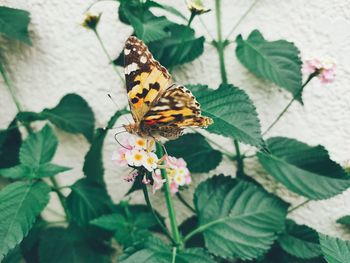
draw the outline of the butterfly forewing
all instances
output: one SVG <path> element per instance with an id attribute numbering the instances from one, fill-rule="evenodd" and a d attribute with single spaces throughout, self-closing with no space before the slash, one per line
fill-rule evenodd
<path id="1" fill-rule="evenodd" d="M 171 77 L 167 70 L 157 61 L 155 60 L 145 44 L 140 40 L 132 36 L 131 35 L 126 42 L 124 50 L 125 77 L 129 103 L 133 117 L 136 123 L 140 123 L 143 117 L 149 110 L 153 104 L 161 95 L 170 84 Z"/>

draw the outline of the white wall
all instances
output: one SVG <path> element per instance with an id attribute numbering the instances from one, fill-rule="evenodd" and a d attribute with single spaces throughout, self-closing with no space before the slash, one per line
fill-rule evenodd
<path id="1" fill-rule="evenodd" d="M 95 112 L 97 126 L 103 127 L 115 110 L 115 106 L 108 100 L 106 93 L 112 93 L 122 107 L 126 103 L 125 92 L 122 84 L 110 66 L 94 35 L 80 26 L 84 11 L 92 0 L 1 0 L 0 4 L 29 10 L 32 17 L 30 28 L 33 44 L 32 48 L 20 45 L 7 47 L 16 93 L 20 102 L 26 110 L 37 111 L 56 105 L 60 98 L 67 93 L 76 92 L 87 100 Z M 341 163 L 350 158 L 350 32 L 350 6 L 347 0 L 296 0 L 292 1 L 260 0 L 252 11 L 237 29 L 230 39 L 234 40 L 236 34 L 241 33 L 245 36 L 257 27 L 267 38 L 273 40 L 282 38 L 295 42 L 304 55 L 312 53 L 331 56 L 337 63 L 337 78 L 335 83 L 325 86 L 314 79 L 304 92 L 304 108 L 296 103 L 270 134 L 292 137 L 313 145 L 322 143 L 329 151 L 332 159 Z M 269 83 L 257 79 L 245 70 L 238 62 L 234 54 L 235 44 L 228 46 L 226 53 L 226 64 L 230 82 L 244 89 L 254 101 L 264 130 L 273 120 L 290 99 L 290 95 Z M 325 233 L 341 236 L 346 235 L 346 231 L 334 222 L 338 217 L 350 213 L 350 190 L 327 201 L 312 202 L 293 213 L 292 217 L 300 223 L 305 223 Z M 88 145 L 83 136 L 75 136 L 56 130 L 61 143 L 55 159 L 56 163 L 73 167 L 72 171 L 62 174 L 59 178 L 61 185 L 67 185 L 82 176 L 81 167 Z M 178 69 L 174 73 L 178 82 L 208 84 L 215 88 L 220 82 L 218 59 L 213 47 L 206 43 L 204 55 L 194 62 Z M 116 56 L 122 50 L 123 42 L 131 32 L 131 28 L 117 21 L 116 9 L 118 3 L 110 2 L 100 2 L 92 10 L 104 12 L 98 29 L 111 55 Z M 111 132 L 105 146 L 104 158 L 109 191 L 115 200 L 122 197 L 128 186 L 122 179 L 124 172 L 110 162 L 111 152 L 118 147 Z M 223 0 L 223 29 L 225 36 L 245 10 L 252 4 L 254 0 Z M 16 114 L 16 109 L 2 83 L 0 83 L 0 127 L 4 128 Z M 275 184 L 262 170 L 253 159 L 248 165 L 248 171 L 266 185 L 270 190 L 275 188 Z M 201 17 L 213 36 L 215 34 L 214 11 Z M 304 200 L 294 196 L 279 186 L 277 192 L 287 200 L 297 204 Z M 162 2 L 174 5 L 184 13 L 188 12 L 183 1 L 162 0 Z M 222 164 L 216 171 L 234 174 L 234 166 Z M 206 35 L 210 39 L 199 20 L 195 20 L 194 25 L 198 33 Z M 57 209 L 57 203 L 54 197 L 50 207 Z M 207 1 L 208 5 L 214 10 L 214 1 Z M 186 212 L 182 208 L 179 213 L 182 218 Z M 143 197 L 139 196 L 135 198 L 141 201 Z M 232 144 L 228 149 L 233 150 Z"/>

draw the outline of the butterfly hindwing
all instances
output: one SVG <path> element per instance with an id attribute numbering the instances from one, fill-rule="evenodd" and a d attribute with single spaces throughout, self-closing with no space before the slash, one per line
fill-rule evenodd
<path id="1" fill-rule="evenodd" d="M 146 114 L 154 103 L 161 95 L 169 85 L 171 80 L 171 76 L 168 72 L 159 62 L 155 60 L 145 44 L 140 40 L 133 36 L 130 36 L 126 42 L 124 50 L 125 77 L 126 81 L 126 86 L 130 108 L 134 119 L 136 123 L 140 123 L 145 114 Z"/>

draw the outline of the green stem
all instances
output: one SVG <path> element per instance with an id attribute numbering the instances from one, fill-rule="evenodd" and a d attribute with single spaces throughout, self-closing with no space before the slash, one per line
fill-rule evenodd
<path id="1" fill-rule="evenodd" d="M 287 111 L 296 99 L 300 97 L 306 85 L 315 77 L 320 73 L 318 72 L 317 71 L 311 74 L 310 74 L 308 78 L 297 93 L 296 93 L 290 101 L 282 111 L 272 123 L 262 134 L 262 135 L 266 135 L 276 124 Z"/>
<path id="2" fill-rule="evenodd" d="M 196 210 L 184 199 L 182 195 L 178 192 L 177 194 L 176 192 L 176 195 L 181 203 L 188 208 L 191 212 L 196 213 Z"/>
<path id="3" fill-rule="evenodd" d="M 54 177 L 50 177 L 50 180 L 53 186 L 53 190 L 58 196 L 60 202 L 64 210 L 67 219 L 69 222 L 69 214 L 67 206 L 66 207 L 65 197 L 61 191 L 59 189 L 60 187 L 58 183 Z"/>
<path id="4" fill-rule="evenodd" d="M 294 211 L 302 207 L 306 204 L 310 202 L 312 200 L 306 200 L 304 201 L 298 205 L 297 205 L 294 207 L 288 210 L 287 214 L 289 214 Z"/>
<path id="5" fill-rule="evenodd" d="M 155 212 L 149 198 L 148 190 L 146 185 L 144 184 L 142 184 L 142 187 L 145 200 L 148 207 L 152 214 L 156 220 L 158 224 L 162 229 L 164 233 L 167 237 L 168 239 L 174 243 L 175 243 L 170 234 L 167 228 L 163 224 Z"/>
<path id="6" fill-rule="evenodd" d="M 7 88 L 10 94 L 12 99 L 15 104 L 18 111 L 19 112 L 23 111 L 22 110 L 21 106 L 15 95 L 14 89 L 11 81 L 4 68 L 1 68 L 0 71 L 5 83 L 5 85 Z"/>
<path id="7" fill-rule="evenodd" d="M 165 199 L 168 211 L 171 229 L 173 234 L 173 238 L 175 243 L 175 246 L 178 247 L 182 246 L 182 242 L 177 225 L 176 216 L 173 203 L 169 185 L 169 179 L 168 181 L 167 173 L 165 169 L 161 169 L 161 173 L 162 179 L 166 180 L 165 181 L 163 189 L 164 189 L 164 191 Z M 157 154 L 159 158 L 163 157 L 164 156 L 164 152 L 162 146 L 158 143 L 156 144 L 157 150 Z M 164 165 L 164 162 L 161 164 Z"/>
<path id="8" fill-rule="evenodd" d="M 237 140 L 234 140 L 234 144 L 236 152 L 237 167 L 237 171 L 236 175 L 238 178 L 242 178 L 244 175 L 244 164 L 243 159 L 245 158 L 241 155 L 240 150 L 239 144 Z"/>
<path id="9" fill-rule="evenodd" d="M 222 83 L 225 84 L 227 83 L 227 75 L 225 67 L 224 52 L 224 44 L 222 38 L 221 16 L 221 0 L 215 0 L 216 10 L 216 14 L 217 32 L 217 36 L 216 47 L 218 52 L 220 65 L 220 68 Z"/>
<path id="10" fill-rule="evenodd" d="M 112 66 L 114 70 L 123 83 L 124 83 L 124 79 L 121 74 L 118 70 L 116 66 L 113 62 L 113 60 L 109 54 L 99 34 L 97 31 L 98 30 L 93 30 L 105 54 L 109 61 L 109 62 Z"/>
<path id="11" fill-rule="evenodd" d="M 188 21 L 187 27 L 191 27 L 190 26 L 193 20 L 196 16 L 197 15 L 193 12 L 191 12 L 191 15 L 189 20 Z"/>

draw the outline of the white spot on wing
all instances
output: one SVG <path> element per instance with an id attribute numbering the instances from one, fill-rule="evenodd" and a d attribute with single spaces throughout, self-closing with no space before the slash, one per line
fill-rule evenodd
<path id="1" fill-rule="evenodd" d="M 138 65 L 134 62 L 130 64 L 125 67 L 125 74 L 127 75 L 134 71 L 135 71 L 139 69 Z"/>
<path id="2" fill-rule="evenodd" d="M 125 55 L 129 55 L 131 51 L 130 49 L 126 49 L 125 47 L 124 52 Z"/>
<path id="3" fill-rule="evenodd" d="M 144 64 L 147 62 L 147 57 L 146 56 L 142 56 L 140 59 L 140 62 Z"/>

